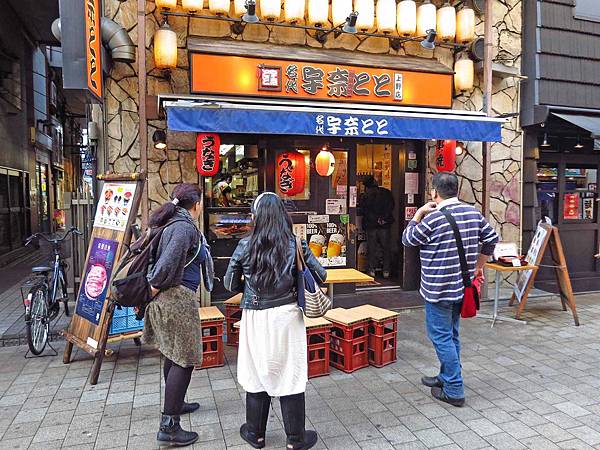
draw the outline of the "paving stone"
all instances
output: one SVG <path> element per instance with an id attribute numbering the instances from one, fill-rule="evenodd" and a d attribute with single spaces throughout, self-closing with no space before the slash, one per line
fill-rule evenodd
<path id="1" fill-rule="evenodd" d="M 452 444 L 452 440 L 440 430 L 436 428 L 422 430 L 416 431 L 415 430 L 414 434 L 419 440 L 429 447 L 435 447 L 439 446 Z"/>
<path id="2" fill-rule="evenodd" d="M 479 435 L 483 437 L 502 432 L 500 428 L 487 419 L 483 418 L 484 419 L 478 419 L 472 420 L 465 422 L 468 427 Z"/>
<path id="3" fill-rule="evenodd" d="M 569 432 L 577 438 L 589 445 L 595 446 L 600 444 L 600 432 L 593 429 L 588 426 L 582 426 L 580 427 L 576 427 L 569 430 Z"/>
<path id="4" fill-rule="evenodd" d="M 473 431 L 471 430 L 467 430 L 461 432 L 455 433 L 448 436 L 462 449 L 467 450 L 471 450 L 489 447 L 489 443 Z"/>
<path id="5" fill-rule="evenodd" d="M 555 443 L 567 440 L 572 439 L 574 436 L 564 429 L 557 425 L 553 423 L 546 424 L 540 425 L 533 427 L 540 435 L 545 437 L 551 441 Z"/>
<path id="6" fill-rule="evenodd" d="M 362 442 L 359 442 L 359 445 L 362 450 L 394 450 L 394 448 L 385 438 L 376 439 Z"/>
<path id="7" fill-rule="evenodd" d="M 516 450 L 525 449 L 526 447 L 509 434 L 505 433 L 499 433 L 486 437 L 485 439 L 488 443 L 492 445 L 494 449 L 501 450 Z"/>
<path id="8" fill-rule="evenodd" d="M 552 450 L 560 448 L 549 440 L 542 436 L 535 436 L 533 437 L 526 438 L 520 441 L 524 445 L 528 448 L 534 450 Z"/>
<path id="9" fill-rule="evenodd" d="M 575 418 L 584 416 L 590 414 L 590 412 L 584 408 L 578 405 L 571 402 L 566 402 L 562 403 L 559 403 L 552 406 L 561 411 L 571 417 Z"/>
<path id="10" fill-rule="evenodd" d="M 417 440 L 417 437 L 409 429 L 402 425 L 393 427 L 380 429 L 380 431 L 387 440 L 394 446 Z"/>
<path id="11" fill-rule="evenodd" d="M 348 428 L 350 434 L 356 442 L 360 443 L 361 441 L 372 440 L 377 439 L 382 437 L 382 436 L 378 429 L 370 422 L 364 422 L 366 423 L 354 424 Z"/>
<path id="12" fill-rule="evenodd" d="M 61 425 L 57 425 L 46 427 L 40 427 L 37 431 L 33 439 L 33 443 L 45 442 L 49 442 L 58 440 L 62 441 L 65 437 L 69 428 L 69 424 L 65 424 Z"/>

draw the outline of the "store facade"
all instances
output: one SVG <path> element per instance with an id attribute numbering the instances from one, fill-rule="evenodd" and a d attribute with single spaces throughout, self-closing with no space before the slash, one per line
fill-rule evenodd
<path id="1" fill-rule="evenodd" d="M 481 90 L 457 94 L 453 89 L 452 49 L 442 48 L 425 52 L 417 43 L 409 42 L 400 51 L 391 49 L 387 39 L 343 35 L 319 45 L 308 31 L 247 24 L 241 37 L 231 35 L 229 24 L 210 20 L 173 16 L 168 18 L 178 37 L 178 67 L 165 74 L 147 58 L 148 117 L 147 150 L 149 181 L 148 198 L 150 211 L 166 200 L 171 189 L 178 182 L 202 183 L 205 193 L 204 229 L 213 246 L 218 277 L 223 274 L 238 239 L 249 229 L 251 200 L 266 190 L 278 192 L 286 201 L 297 232 L 313 242 L 312 249 L 326 266 L 365 269 L 364 233 L 360 217 L 361 180 L 369 174 L 392 192 L 394 199 L 391 246 L 393 253 L 392 284 L 406 290 L 418 289 L 418 254 L 402 247 L 399 235 L 418 207 L 429 198 L 428 182 L 439 161 L 440 151 L 435 148 L 446 139 L 467 143 L 465 151 L 456 157 L 456 170 L 461 180 L 461 198 L 476 205 L 483 200 L 481 141 L 493 142 L 491 220 L 507 240 L 519 240 L 520 134 L 513 121 L 489 118 L 476 110 L 481 103 Z M 135 141 L 135 117 L 121 107 L 136 100 L 131 88 L 137 77 L 126 72 L 113 74 L 107 85 L 109 162 L 115 171 L 130 171 L 142 168 L 142 155 L 122 144 L 126 134 Z M 203 141 L 219 162 L 218 176 L 203 176 L 198 173 L 197 148 L 204 149 Z M 511 80 L 495 79 L 495 88 L 503 88 L 502 112 L 512 112 L 518 93 Z M 166 149 L 157 149 L 151 139 L 157 130 L 166 132 Z M 161 15 L 148 4 L 154 13 L 146 17 L 153 28 Z M 227 294 L 218 287 L 213 299 L 221 299 Z M 220 198 L 224 185 L 228 194 L 225 204 Z"/>

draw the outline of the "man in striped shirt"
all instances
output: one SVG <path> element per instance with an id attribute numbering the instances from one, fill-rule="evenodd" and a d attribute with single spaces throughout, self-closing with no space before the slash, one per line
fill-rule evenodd
<path id="1" fill-rule="evenodd" d="M 438 399 L 456 406 L 464 406 L 464 389 L 461 371 L 459 330 L 460 313 L 464 291 L 464 287 L 456 242 L 451 226 L 441 210 L 445 209 L 453 216 L 457 223 L 466 255 L 467 265 L 472 276 L 482 275 L 484 265 L 499 239 L 497 234 L 478 210 L 473 207 L 458 200 L 458 179 L 455 174 L 442 172 L 433 176 L 431 196 L 433 200 L 419 209 L 404 231 L 402 239 L 405 246 L 421 246 L 420 254 L 421 264 L 421 281 L 420 294 L 426 301 L 426 323 L 428 335 L 433 344 L 440 362 L 440 371 L 436 377 L 422 377 L 422 383 L 431 388 L 432 395 Z"/>

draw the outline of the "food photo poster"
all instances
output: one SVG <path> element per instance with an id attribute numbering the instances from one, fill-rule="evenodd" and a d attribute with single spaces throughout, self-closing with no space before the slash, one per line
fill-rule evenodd
<path id="1" fill-rule="evenodd" d="M 135 193 L 136 187 L 136 183 L 112 183 L 106 182 L 103 186 L 102 192 L 100 196 L 94 222 L 94 227 L 105 228 L 123 232 L 126 229 L 131 211 L 131 204 Z"/>

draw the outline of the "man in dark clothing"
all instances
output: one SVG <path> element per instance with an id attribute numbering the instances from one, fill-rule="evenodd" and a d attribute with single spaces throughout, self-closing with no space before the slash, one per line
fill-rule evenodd
<path id="1" fill-rule="evenodd" d="M 379 264 L 378 256 L 381 250 L 383 256 L 383 278 L 389 278 L 390 274 L 391 262 L 390 228 L 394 221 L 393 213 L 395 205 L 394 199 L 392 193 L 387 188 L 379 187 L 375 179 L 371 176 L 367 176 L 363 181 L 366 191 L 361 198 L 360 205 L 363 218 L 363 226 L 367 235 L 367 247 L 369 270 L 369 275 L 374 277 Z"/>

